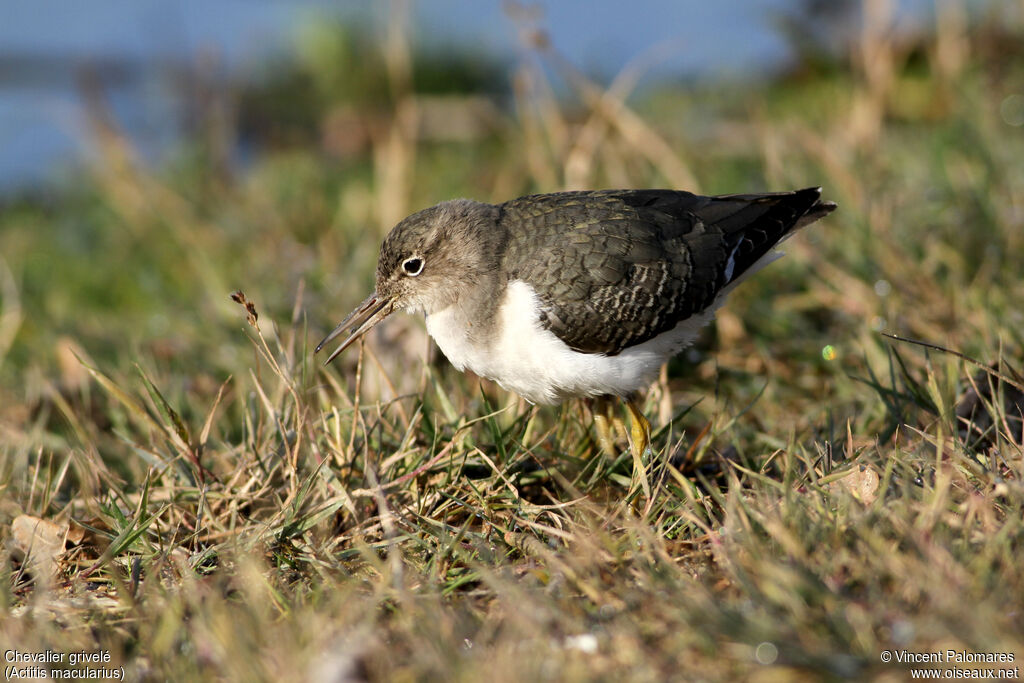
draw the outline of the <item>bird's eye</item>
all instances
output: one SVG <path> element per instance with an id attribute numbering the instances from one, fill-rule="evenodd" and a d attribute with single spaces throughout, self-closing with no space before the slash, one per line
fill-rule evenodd
<path id="1" fill-rule="evenodd" d="M 412 257 L 405 260 L 402 264 L 402 268 L 407 275 L 414 277 L 419 275 L 422 271 L 424 263 L 422 258 L 418 257 Z"/>

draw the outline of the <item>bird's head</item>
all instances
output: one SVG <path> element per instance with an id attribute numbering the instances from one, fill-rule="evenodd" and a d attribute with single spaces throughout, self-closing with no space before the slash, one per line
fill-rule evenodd
<path id="1" fill-rule="evenodd" d="M 329 363 L 362 335 L 397 309 L 429 314 L 451 306 L 486 272 L 494 267 L 497 208 L 491 205 L 467 200 L 455 200 L 442 203 L 409 216 L 393 228 L 382 244 L 377 266 L 375 291 L 339 324 L 316 348 L 317 353 L 327 344 L 345 332 L 350 333 L 324 363 Z"/>

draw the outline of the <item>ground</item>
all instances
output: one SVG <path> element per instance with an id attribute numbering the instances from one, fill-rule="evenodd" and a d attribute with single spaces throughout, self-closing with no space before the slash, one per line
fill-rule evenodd
<path id="1" fill-rule="evenodd" d="M 1020 23 L 978 21 L 899 43 L 868 27 L 850 55 L 788 72 L 763 83 L 669 86 L 626 100 L 554 58 L 551 72 L 528 60 L 513 68 L 511 101 L 469 140 L 429 136 L 413 122 L 439 97 L 421 95 L 399 60 L 381 60 L 391 93 L 360 104 L 324 89 L 309 120 L 324 122 L 324 138 L 276 144 L 243 171 L 222 161 L 224 127 L 210 126 L 165 167 L 147 168 L 96 100 L 97 164 L 56 195 L 9 200 L 0 211 L 0 537 L 4 542 L 0 638 L 6 653 L 40 653 L 94 658 L 77 666 L 143 680 L 558 680 L 909 679 L 910 657 L 961 670 L 1019 670 L 1024 617 L 1022 408 L 1024 351 L 1024 203 L 1022 63 L 996 51 L 1020 44 Z M 523 193 L 581 187 L 675 187 L 711 193 L 781 190 L 819 184 L 840 209 L 786 244 L 787 256 L 738 289 L 696 347 L 670 363 L 643 403 L 654 425 L 653 454 L 638 473 L 623 440 L 619 458 L 600 453 L 586 405 L 536 409 L 446 365 L 413 317 L 397 316 L 326 370 L 310 355 L 313 344 L 369 291 L 379 240 L 397 219 L 418 208 L 459 195 L 497 202 Z M 372 121 L 364 149 L 331 148 L 329 133 L 346 121 Z M 482 96 L 447 95 L 449 108 L 479 107 Z M 557 74 L 568 93 L 545 86 Z"/>

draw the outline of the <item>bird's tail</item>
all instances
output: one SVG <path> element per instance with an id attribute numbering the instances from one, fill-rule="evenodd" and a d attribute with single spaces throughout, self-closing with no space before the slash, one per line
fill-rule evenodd
<path id="1" fill-rule="evenodd" d="M 796 222 L 790 232 L 794 232 L 826 216 L 837 208 L 837 204 L 835 202 L 817 199 Z M 810 188 L 797 192 L 809 192 L 813 191 L 820 197 L 821 187 L 816 188 Z"/>

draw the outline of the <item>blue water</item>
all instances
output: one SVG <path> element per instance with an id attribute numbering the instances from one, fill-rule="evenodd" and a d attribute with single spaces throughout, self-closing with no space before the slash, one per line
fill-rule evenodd
<path id="1" fill-rule="evenodd" d="M 263 0 L 11 0 L 0 3 L 0 192 L 46 185 L 89 157 L 89 138 L 77 81 L 85 65 L 98 65 L 115 76 L 104 79 L 104 93 L 119 125 L 147 157 L 156 161 L 180 138 L 181 96 L 172 75 L 211 56 L 222 73 L 250 73 L 271 54 L 287 51 L 297 38 L 299 27 L 321 13 L 335 13 L 379 26 L 387 21 L 387 3 Z M 561 55 L 585 70 L 611 77 L 631 61 L 654 50 L 660 55 L 647 78 L 752 74 L 778 66 L 790 57 L 787 45 L 772 26 L 777 13 L 793 6 L 796 0 L 725 0 L 718 2 L 655 0 L 549 0 L 531 3 L 544 9 L 541 24 Z M 505 14 L 501 0 L 424 0 L 412 4 L 411 27 L 417 43 L 439 49 L 452 45 L 483 50 L 511 61 L 520 49 L 519 26 Z M 902 2 L 920 14 L 927 1 Z"/>

